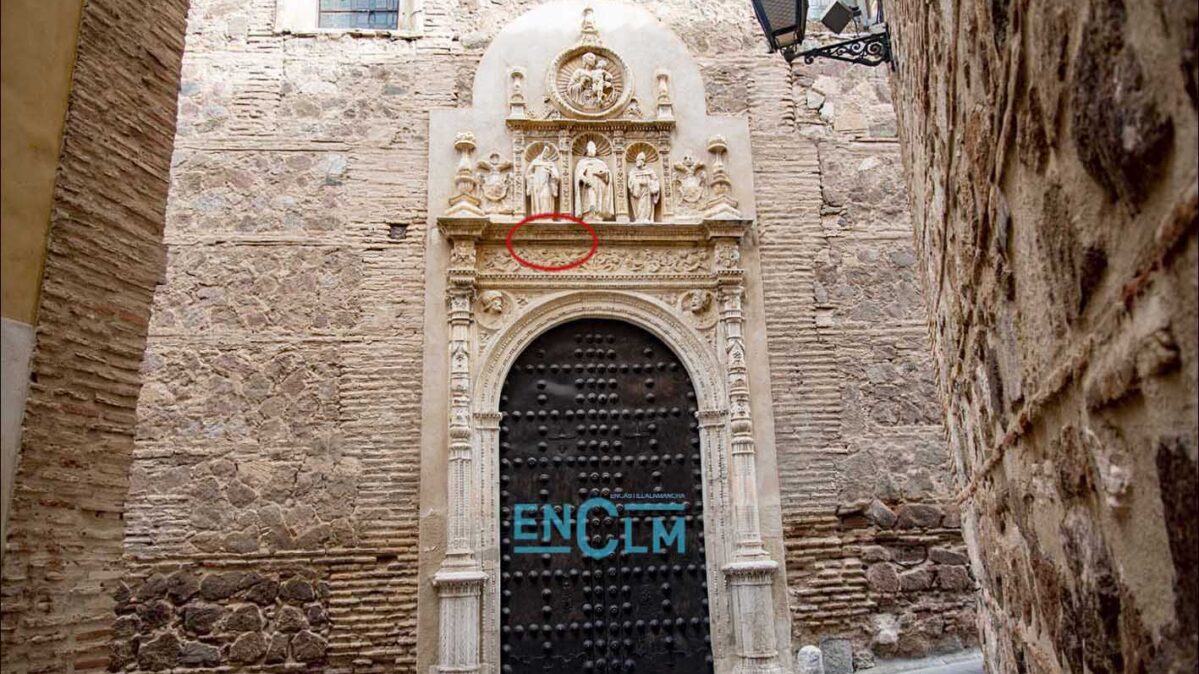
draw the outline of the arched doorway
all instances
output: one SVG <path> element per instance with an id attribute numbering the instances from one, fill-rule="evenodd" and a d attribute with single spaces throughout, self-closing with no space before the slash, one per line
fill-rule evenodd
<path id="1" fill-rule="evenodd" d="M 502 671 L 514 674 L 643 672 L 692 674 L 712 671 L 704 534 L 701 447 L 694 386 L 681 362 L 659 338 L 629 323 L 608 319 L 580 319 L 554 327 L 535 339 L 518 357 L 506 377 L 500 403 L 501 649 Z"/>

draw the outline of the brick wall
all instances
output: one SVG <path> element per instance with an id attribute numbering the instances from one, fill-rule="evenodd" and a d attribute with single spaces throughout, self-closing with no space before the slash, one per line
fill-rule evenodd
<path id="1" fill-rule="evenodd" d="M 920 275 L 926 292 L 935 363 L 965 510 L 966 531 L 981 585 L 981 630 L 991 672 L 1192 672 L 1196 669 L 1199 604 L 1196 407 L 1197 245 L 1196 141 L 1197 9 L 1194 3 L 1091 0 L 1071 3 L 899 3 L 892 17 L 899 64 L 893 81 L 916 232 Z"/>
<path id="2" fill-rule="evenodd" d="M 90 0 L 84 4 L 50 226 L 29 395 L 3 565 L 3 617 L 0 626 L 0 662 L 5 672 L 104 670 L 114 608 L 110 594 L 121 573 L 124 502 L 129 482 L 139 378 L 153 291 L 164 270 L 162 236 L 187 2 L 180 0 L 148 3 L 125 0 Z"/>
<path id="3" fill-rule="evenodd" d="M 420 359 L 426 214 L 427 109 L 468 105 L 475 65 L 495 32 L 531 5 L 425 2 L 426 34 L 417 41 L 344 35 L 294 36 L 273 34 L 273 0 L 235 4 L 205 0 L 192 3 L 167 227 L 168 273 L 155 299 L 125 540 L 130 559 L 124 615 L 139 616 L 146 579 L 240 568 L 264 574 L 281 560 L 327 584 L 328 628 L 310 631 L 327 647 L 321 661 L 328 671 L 412 671 L 415 661 Z M 765 55 L 749 6 L 732 0 L 709 4 L 701 14 L 684 1 L 645 3 L 683 38 L 703 68 L 712 112 L 748 115 L 753 132 L 759 225 L 785 518 L 796 644 L 837 637 L 884 656 L 960 647 L 973 639 L 971 585 L 952 508 L 944 508 L 949 471 L 926 349 L 909 223 L 905 212 L 886 73 L 831 68 L 796 77 L 780 58 Z M 216 644 L 226 660 L 241 633 L 225 624 L 205 634 L 188 628 L 184 614 L 198 599 L 176 600 L 151 588 L 155 610 L 169 613 L 150 622 L 127 619 L 118 644 L 133 669 L 165 666 L 138 660 L 131 645 L 165 638 L 176 657 Z M 222 607 L 255 604 L 262 619 L 252 631 L 268 646 L 280 634 L 273 615 L 287 603 L 259 604 L 234 594 Z M 902 519 L 910 504 L 926 505 L 923 520 Z M 244 666 L 268 666 L 264 651 Z M 829 104 L 810 104 L 819 86 Z M 901 587 L 888 581 L 920 570 Z"/>

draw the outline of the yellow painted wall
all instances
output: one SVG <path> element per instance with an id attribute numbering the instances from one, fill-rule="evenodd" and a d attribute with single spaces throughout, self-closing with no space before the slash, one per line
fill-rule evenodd
<path id="1" fill-rule="evenodd" d="M 75 55 L 82 0 L 1 0 L 0 9 L 0 56 L 3 62 L 0 77 L 0 165 L 2 169 L 2 198 L 0 202 L 0 249 L 2 253 L 2 316 L 30 324 L 35 323 L 53 191 Z"/>

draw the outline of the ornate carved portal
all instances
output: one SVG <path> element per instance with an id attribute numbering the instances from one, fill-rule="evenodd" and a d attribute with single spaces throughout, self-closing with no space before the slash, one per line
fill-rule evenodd
<path id="1" fill-rule="evenodd" d="M 533 12 L 578 8 L 578 37 L 541 63 L 506 57 L 503 66 L 479 66 L 498 80 L 486 86 L 504 101 L 502 143 L 488 117 L 455 111 L 432 116 L 431 133 L 447 145 L 443 160 L 431 160 L 431 173 L 445 181 L 429 191 L 439 233 L 430 268 L 432 286 L 446 288 L 444 344 L 425 348 L 445 376 L 444 425 L 425 434 L 444 447 L 444 540 L 425 543 L 445 551 L 431 579 L 437 593 L 437 651 L 432 672 L 702 672 L 710 665 L 717 674 L 781 673 L 790 667 L 777 509 L 759 512 L 759 470 L 774 471 L 772 451 L 762 460 L 757 447 L 772 440 L 755 426 L 750 380 L 768 377 L 747 343 L 745 245 L 753 222 L 741 215 L 736 180 L 747 168 L 748 136 L 743 120 L 708 121 L 675 104 L 674 77 L 661 66 L 682 67 L 685 51 L 662 62 L 628 63 L 600 34 L 636 8 L 547 4 Z M 521 556 L 516 553 L 517 504 L 578 508 L 588 497 L 614 498 L 614 489 L 654 490 L 654 485 L 685 493 L 686 554 L 668 562 L 619 554 L 600 562 L 574 549 Z M 510 253 L 543 266 L 561 266 L 586 256 L 592 239 L 576 225 L 544 219 L 512 229 L 527 214 L 569 211 L 590 224 L 602 244 L 583 264 L 555 274 L 527 267 Z M 571 345 L 564 354 L 544 340 L 580 321 L 599 326 L 578 334 L 620 337 L 620 345 Z M 630 542 L 621 511 L 598 520 L 591 543 Z M 653 641 L 658 659 L 641 659 L 641 640 Z M 663 352 L 639 364 L 633 347 Z M 652 438 L 651 418 L 665 414 L 656 426 L 662 440 Z M 702 91 L 692 93 L 687 103 L 703 107 Z M 649 441 L 685 444 L 657 450 Z M 695 70 L 676 81 L 698 82 Z M 530 530 L 546 531 L 540 515 Z M 638 30 L 665 31 L 642 21 Z M 502 32 L 491 49 L 505 47 Z"/>

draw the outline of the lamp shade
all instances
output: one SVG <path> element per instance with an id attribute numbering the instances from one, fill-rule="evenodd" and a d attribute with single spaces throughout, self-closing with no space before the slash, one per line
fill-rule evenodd
<path id="1" fill-rule="evenodd" d="M 755 13 L 767 39 L 771 52 L 797 45 L 803 41 L 808 10 L 808 0 L 752 0 Z"/>

